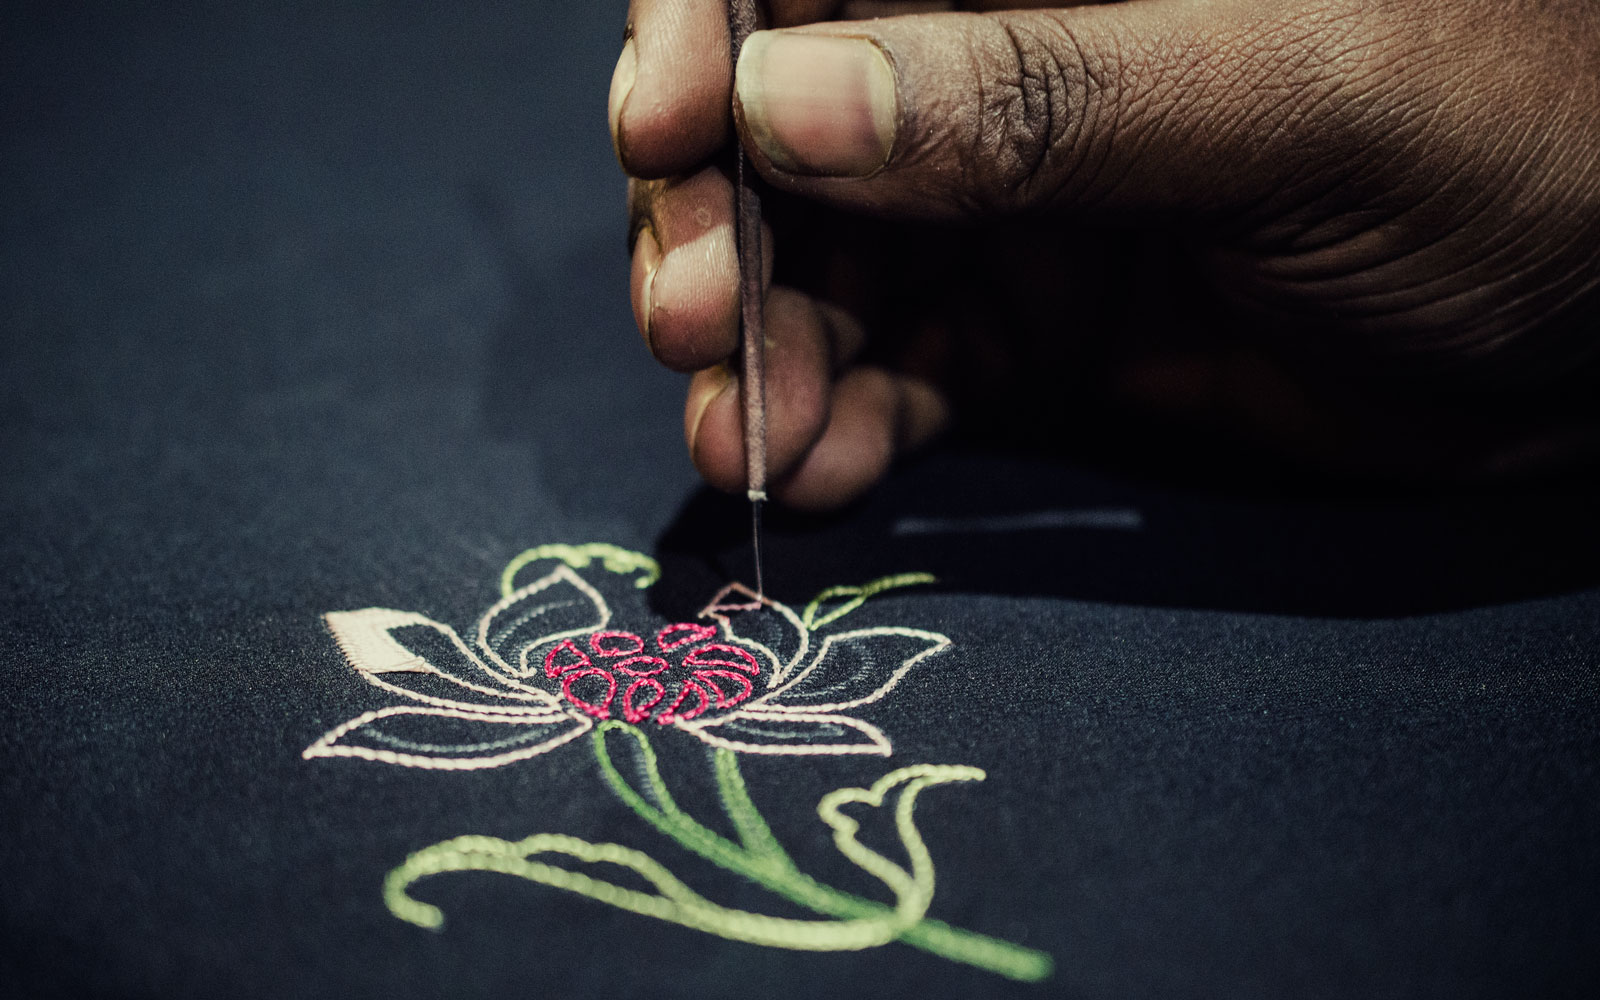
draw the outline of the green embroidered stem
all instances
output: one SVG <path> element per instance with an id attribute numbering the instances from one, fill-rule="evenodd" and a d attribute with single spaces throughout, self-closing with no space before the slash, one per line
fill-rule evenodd
<path id="1" fill-rule="evenodd" d="M 775 838 L 748 795 L 734 752 L 719 749 L 716 762 L 719 793 L 744 846 L 736 845 L 698 823 L 675 803 L 661 778 L 657 759 L 644 732 L 612 719 L 597 727 L 593 740 L 601 770 L 612 790 L 640 817 L 690 851 L 751 880 L 801 906 L 844 921 L 861 921 L 891 913 L 925 911 L 934 889 L 931 861 L 911 819 L 915 799 L 925 786 L 956 780 L 978 780 L 983 774 L 975 769 L 923 765 L 894 771 L 869 789 L 841 789 L 825 797 L 818 812 L 835 831 L 835 843 L 849 859 L 888 884 L 900 902 L 895 908 L 828 887 L 799 871 Z M 1054 964 L 1048 954 L 923 918 L 900 928 L 897 939 L 926 951 L 1022 981 L 1038 981 L 1050 976 Z M 846 801 L 880 803 L 887 790 L 902 782 L 906 786 L 897 807 L 896 825 L 913 863 L 913 875 L 855 841 L 856 824 L 837 810 Z M 638 747 L 643 777 L 659 806 L 651 804 L 621 776 L 604 743 L 612 730 L 627 733 Z"/>
<path id="2" fill-rule="evenodd" d="M 602 773 L 615 794 L 636 813 L 657 829 L 693 852 L 724 868 L 743 871 L 748 857 L 743 850 L 697 822 L 676 804 L 660 775 L 657 758 L 646 736 L 635 727 L 615 720 L 608 720 L 597 725 L 593 738 L 593 744 Z M 613 731 L 621 731 L 633 739 L 639 748 L 643 777 L 656 803 L 646 800 L 619 772 L 606 747 L 606 735 Z"/>
<path id="3" fill-rule="evenodd" d="M 660 566 L 655 560 L 643 554 L 604 543 L 588 543 L 583 545 L 550 544 L 528 549 L 517 556 L 504 568 L 500 583 L 502 596 L 509 596 L 515 592 L 515 579 L 520 570 L 534 562 L 546 559 L 556 559 L 575 569 L 584 569 L 598 558 L 606 570 L 618 574 L 641 573 L 634 586 L 642 590 L 654 584 L 661 576 Z"/>
<path id="4" fill-rule="evenodd" d="M 720 795 L 725 812 L 733 823 L 746 853 L 751 857 L 767 860 L 775 866 L 794 870 L 794 865 L 749 797 L 738 763 L 737 753 L 723 748 L 717 748 L 714 757 L 715 771 Z"/>
<path id="5" fill-rule="evenodd" d="M 927 573 L 905 573 L 881 578 L 860 586 L 838 586 L 827 588 L 816 596 L 807 606 L 802 615 L 802 621 L 806 628 L 812 631 L 819 630 L 860 607 L 871 597 L 888 590 L 914 585 L 935 583 L 935 577 Z M 841 597 L 850 598 L 841 605 L 818 618 L 823 603 Z"/>

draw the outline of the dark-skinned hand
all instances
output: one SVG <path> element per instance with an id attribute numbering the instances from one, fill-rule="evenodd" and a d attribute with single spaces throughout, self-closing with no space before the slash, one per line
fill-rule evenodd
<path id="1" fill-rule="evenodd" d="M 976 3 L 768 0 L 768 24 L 731 65 L 724 0 L 632 0 L 628 37 L 609 95 L 612 136 L 631 183 L 633 310 L 650 349 L 668 367 L 692 372 L 684 423 L 692 460 L 713 486 L 742 490 L 744 469 L 736 369 L 738 286 L 725 148 L 735 134 L 770 187 L 768 297 L 769 461 L 778 500 L 821 509 L 848 502 L 881 478 L 896 454 L 921 444 L 963 412 L 1001 434 L 1094 436 L 1077 402 L 1087 396 L 1231 426 L 1319 467 L 1384 474 L 1475 478 L 1574 460 L 1594 445 L 1600 315 L 1600 4 L 1585 0 L 1137 0 L 1094 6 Z"/>

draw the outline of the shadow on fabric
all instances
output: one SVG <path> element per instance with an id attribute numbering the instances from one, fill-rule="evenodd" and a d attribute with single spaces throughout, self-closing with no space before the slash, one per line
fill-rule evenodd
<path id="1" fill-rule="evenodd" d="M 824 587 L 905 572 L 932 572 L 944 591 L 1050 597 L 1140 605 L 1345 618 L 1403 617 L 1533 598 L 1600 585 L 1600 530 L 1594 516 L 1600 494 L 1592 481 L 1546 483 L 1493 492 L 1367 495 L 1309 491 L 1242 494 L 1143 483 L 1035 457 L 946 449 L 896 470 L 888 482 L 850 510 L 832 516 L 805 516 L 774 509 L 764 512 L 767 589 L 782 601 L 805 601 Z M 667 585 L 653 595 L 668 616 L 693 612 L 688 603 L 724 580 L 753 578 L 750 514 L 745 500 L 703 490 L 691 497 L 657 543 Z"/>

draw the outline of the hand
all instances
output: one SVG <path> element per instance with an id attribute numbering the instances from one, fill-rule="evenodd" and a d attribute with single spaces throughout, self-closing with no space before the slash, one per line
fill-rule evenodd
<path id="1" fill-rule="evenodd" d="M 950 4 L 771 0 L 773 31 L 753 35 L 733 76 L 722 0 L 635 0 L 609 109 L 619 157 L 632 178 L 634 311 L 650 348 L 668 366 L 693 372 L 685 418 L 691 457 L 711 484 L 742 489 L 743 459 L 736 389 L 737 293 L 730 182 L 710 161 L 731 135 L 730 90 L 743 107 L 737 134 L 770 186 L 792 197 L 773 206 L 769 258 L 778 260 L 767 302 L 770 461 L 777 498 L 806 508 L 842 504 L 881 477 L 893 455 L 937 433 L 955 405 L 1001 428 L 1039 426 L 1058 397 L 1089 393 L 1223 416 L 1325 465 L 1453 476 L 1493 473 L 1592 445 L 1595 384 L 1588 366 L 1600 344 L 1600 7 L 1587 0 L 1139 0 L 1099 6 L 996 12 L 935 12 L 856 22 L 818 19 Z"/>

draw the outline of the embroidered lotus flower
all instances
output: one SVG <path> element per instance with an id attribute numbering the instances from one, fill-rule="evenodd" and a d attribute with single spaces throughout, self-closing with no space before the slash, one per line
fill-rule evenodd
<path id="1" fill-rule="evenodd" d="M 543 753 L 582 736 L 600 720 L 614 719 L 686 732 L 715 747 L 755 754 L 891 754 L 891 743 L 880 730 L 852 713 L 887 696 L 912 668 L 950 645 L 943 635 L 911 628 L 879 627 L 815 634 L 817 623 L 736 583 L 718 592 L 694 622 L 678 622 L 633 630 L 615 627 L 611 609 L 601 592 L 566 564 L 494 604 L 479 620 L 471 645 L 448 626 L 415 613 L 377 608 L 327 614 L 325 620 L 352 667 L 373 685 L 407 701 L 363 714 L 331 730 L 304 752 L 304 757 L 349 756 L 414 767 L 453 769 L 496 767 Z"/>
<path id="2" fill-rule="evenodd" d="M 835 888 L 803 872 L 763 818 L 741 775 L 741 754 L 891 754 L 889 739 L 855 713 L 885 698 L 916 665 L 949 646 L 939 634 L 899 627 L 831 629 L 875 594 L 933 580 L 925 574 L 909 573 L 823 591 L 799 614 L 736 583 L 718 592 L 694 622 L 616 622 L 602 592 L 574 570 L 601 563 L 601 585 L 635 574 L 634 589 L 650 587 L 661 573 L 653 558 L 603 543 L 542 545 L 517 555 L 501 574 L 501 599 L 480 617 L 470 644 L 448 626 L 414 613 L 380 608 L 330 613 L 324 618 L 350 664 L 367 682 L 404 701 L 357 716 L 330 731 L 303 752 L 305 757 L 356 757 L 412 767 L 460 770 L 496 767 L 543 753 L 588 733 L 602 788 L 677 847 L 812 914 L 798 918 L 726 906 L 703 895 L 651 853 L 618 843 L 597 843 L 561 833 L 534 833 L 519 840 L 462 835 L 413 852 L 384 879 L 384 902 L 395 916 L 422 927 L 440 929 L 444 911 L 412 891 L 417 882 L 459 871 L 497 872 L 728 940 L 808 951 L 857 951 L 898 942 L 1021 981 L 1037 982 L 1052 974 L 1049 954 L 926 918 L 935 895 L 934 865 L 913 817 L 917 800 L 930 787 L 985 779 L 978 767 L 919 764 L 897 768 L 867 787 L 843 786 L 822 797 L 816 811 L 841 856 L 889 891 L 892 902 Z M 686 733 L 706 742 L 718 802 L 737 840 L 703 823 L 674 799 L 652 733 Z M 856 836 L 873 814 L 891 822 L 902 849 L 890 858 Z M 555 561 L 558 568 L 525 587 L 514 587 L 523 568 Z M 618 869 L 633 873 L 625 883 L 613 881 Z"/>

